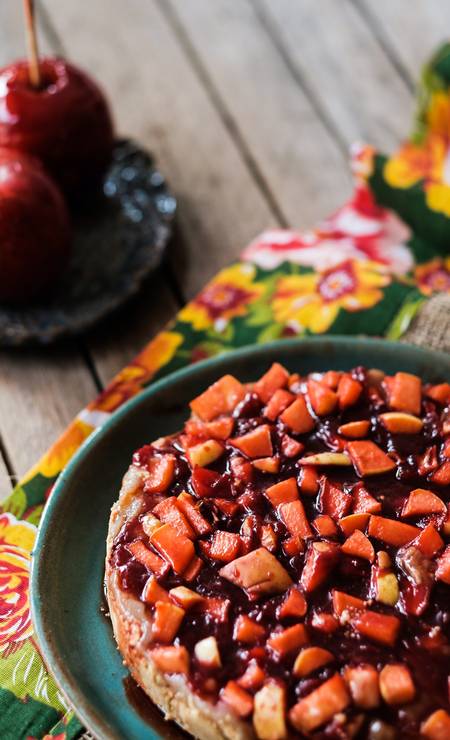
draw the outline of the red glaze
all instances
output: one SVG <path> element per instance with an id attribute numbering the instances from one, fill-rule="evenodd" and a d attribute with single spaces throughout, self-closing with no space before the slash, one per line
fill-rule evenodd
<path id="1" fill-rule="evenodd" d="M 59 184 L 67 195 L 76 199 L 98 187 L 111 157 L 113 141 L 113 127 L 107 103 L 103 94 L 94 82 L 83 72 L 62 59 L 54 58 L 43 58 L 40 63 L 43 85 L 38 91 L 30 86 L 27 61 L 21 60 L 0 70 L 0 146 L 19 149 L 37 156 Z"/>
<path id="2" fill-rule="evenodd" d="M 59 190 L 36 159 L 13 150 L 0 149 L 0 300 L 4 302 L 25 302 L 41 296 L 61 273 L 67 264 L 70 253 L 70 230 L 67 209 Z"/>

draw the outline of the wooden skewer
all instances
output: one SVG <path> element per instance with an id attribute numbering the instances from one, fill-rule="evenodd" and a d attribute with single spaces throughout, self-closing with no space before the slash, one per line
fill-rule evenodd
<path id="1" fill-rule="evenodd" d="M 41 84 L 41 76 L 39 64 L 39 59 L 37 39 L 34 17 L 34 0 L 23 0 L 25 19 L 25 25 L 27 42 L 29 66 L 29 76 L 31 84 L 34 88 L 39 88 Z"/>

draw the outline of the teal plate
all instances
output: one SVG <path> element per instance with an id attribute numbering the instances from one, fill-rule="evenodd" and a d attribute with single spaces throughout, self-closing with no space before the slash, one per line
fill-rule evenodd
<path id="1" fill-rule="evenodd" d="M 34 625 L 43 656 L 50 670 L 80 719 L 98 739 L 168 740 L 187 736 L 174 726 L 164 723 L 157 711 L 143 715 L 129 699 L 126 682 L 127 672 L 116 649 L 109 622 L 101 613 L 104 557 L 109 511 L 118 494 L 122 477 L 135 449 L 157 437 L 171 433 L 180 428 L 188 413 L 188 401 L 224 373 L 230 372 L 246 381 L 257 378 L 276 359 L 292 370 L 302 373 L 331 369 L 347 369 L 359 365 L 380 368 L 390 373 L 400 370 L 412 372 L 431 382 L 450 379 L 450 358 L 443 354 L 405 345 L 376 340 L 330 337 L 325 339 L 288 340 L 246 348 L 191 366 L 155 383 L 119 409 L 107 423 L 87 440 L 61 475 L 46 507 L 40 527 L 33 558 L 31 580 L 31 602 Z"/>

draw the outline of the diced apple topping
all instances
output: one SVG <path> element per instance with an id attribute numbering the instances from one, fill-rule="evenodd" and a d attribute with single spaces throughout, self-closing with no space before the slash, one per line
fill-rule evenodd
<path id="1" fill-rule="evenodd" d="M 395 376 L 391 387 L 388 394 L 390 407 L 395 410 L 411 414 L 417 416 L 420 414 L 421 400 L 421 380 L 416 376 L 408 373 L 398 372 Z"/>
<path id="2" fill-rule="evenodd" d="M 245 395 L 245 389 L 243 385 L 231 375 L 225 375 L 208 388 L 207 390 L 191 402 L 190 406 L 192 410 L 202 421 L 209 422 L 224 414 L 230 414 Z"/>
<path id="3" fill-rule="evenodd" d="M 409 670 L 405 665 L 399 664 L 388 664 L 381 670 L 379 678 L 380 690 L 382 697 L 386 703 L 393 705 L 404 704 L 412 701 L 415 695 L 415 687 Z"/>
<path id="4" fill-rule="evenodd" d="M 388 431 L 397 434 L 416 434 L 420 432 L 423 426 L 423 421 L 418 417 L 410 414 L 399 412 L 387 412 L 379 415 L 379 419 Z"/>
<path id="5" fill-rule="evenodd" d="M 432 713 L 421 725 L 421 735 L 428 740 L 447 740 L 450 736 L 450 714 L 442 708 Z"/>
<path id="6" fill-rule="evenodd" d="M 286 390 L 278 388 L 268 401 L 264 411 L 264 416 L 274 422 L 282 412 L 295 400 L 295 395 Z"/>
<path id="7" fill-rule="evenodd" d="M 334 614 L 338 617 L 341 623 L 346 623 L 354 614 L 358 613 L 366 608 L 366 603 L 361 599 L 341 591 L 334 589 L 332 593 L 332 601 Z"/>
<path id="8" fill-rule="evenodd" d="M 284 601 L 279 608 L 278 612 L 278 616 L 280 619 L 292 617 L 302 617 L 306 614 L 307 608 L 307 602 L 303 593 L 298 588 L 293 586 L 289 591 Z"/>
<path id="9" fill-rule="evenodd" d="M 169 564 L 162 559 L 148 548 L 141 540 L 136 540 L 127 545 L 127 548 L 134 557 L 151 572 L 152 572 L 159 578 L 166 574 L 169 569 Z"/>
<path id="10" fill-rule="evenodd" d="M 293 668 L 294 675 L 299 678 L 303 678 L 334 660 L 333 654 L 329 651 L 323 648 L 317 647 L 308 647 L 301 650 L 296 659 Z"/>
<path id="11" fill-rule="evenodd" d="M 370 426 L 370 422 L 367 420 L 360 420 L 346 423 L 338 427 L 338 434 L 350 439 L 360 439 L 366 437 L 368 433 Z"/>
<path id="12" fill-rule="evenodd" d="M 151 631 L 151 638 L 153 642 L 171 643 L 174 639 L 177 633 L 185 614 L 184 609 L 165 601 L 158 601 L 156 602 Z"/>
<path id="13" fill-rule="evenodd" d="M 343 711 L 350 703 L 351 699 L 345 683 L 341 676 L 337 672 L 334 676 L 326 681 L 297 703 L 289 712 L 289 717 L 292 724 L 299 732 L 307 734 L 328 722 L 336 714 Z"/>
<path id="14" fill-rule="evenodd" d="M 176 459 L 174 455 L 170 454 L 166 454 L 161 456 L 155 456 L 150 459 L 146 465 L 148 474 L 145 480 L 144 487 L 145 493 L 162 493 L 166 491 L 172 482 L 174 476 Z"/>
<path id="15" fill-rule="evenodd" d="M 356 404 L 360 397 L 363 390 L 361 383 L 350 375 L 346 373 L 341 376 L 338 386 L 337 391 L 340 410 L 344 410 Z"/>
<path id="16" fill-rule="evenodd" d="M 281 414 L 279 418 L 288 429 L 297 434 L 303 434 L 309 432 L 314 428 L 315 424 L 314 420 L 309 411 L 304 398 L 302 395 L 298 395 L 295 401 L 288 406 Z"/>
<path id="17" fill-rule="evenodd" d="M 312 532 L 308 522 L 303 504 L 300 500 L 280 504 L 279 509 L 279 513 L 280 517 L 290 534 L 295 537 L 299 537 L 305 539 L 312 536 Z"/>
<path id="18" fill-rule="evenodd" d="M 318 507 L 321 512 L 330 516 L 333 520 L 337 521 L 341 519 L 350 511 L 352 504 L 352 495 L 342 490 L 339 486 L 331 484 L 329 480 L 323 475 L 320 480 L 320 491 L 318 501 Z"/>
<path id="19" fill-rule="evenodd" d="M 234 625 L 233 636 L 234 639 L 247 644 L 252 644 L 258 641 L 265 636 L 265 628 L 251 619 L 246 615 L 240 615 L 237 619 Z"/>
<path id="20" fill-rule="evenodd" d="M 365 559 L 372 563 L 375 558 L 375 551 L 372 544 L 366 535 L 357 528 L 342 545 L 341 550 L 345 554 Z"/>
<path id="21" fill-rule="evenodd" d="M 359 476 L 363 477 L 385 473 L 393 470 L 396 466 L 394 461 L 373 442 L 369 440 L 352 441 L 347 444 L 347 450 L 355 469 Z"/>
<path id="22" fill-rule="evenodd" d="M 312 523 L 313 528 L 320 536 L 327 537 L 335 537 L 338 533 L 336 525 L 331 517 L 327 514 L 321 514 L 314 519 Z"/>
<path id="23" fill-rule="evenodd" d="M 359 707 L 363 709 L 372 709 L 380 705 L 379 679 L 377 670 L 374 666 L 367 664 L 362 664 L 354 667 L 347 667 L 344 672 L 344 678 L 347 684 L 351 694 L 353 702 Z"/>
<path id="24" fill-rule="evenodd" d="M 266 676 L 265 672 L 254 659 L 249 662 L 244 673 L 236 682 L 243 688 L 247 690 L 257 690 L 262 686 L 265 680 Z"/>
<path id="25" fill-rule="evenodd" d="M 220 668 L 222 664 L 219 650 L 216 638 L 213 636 L 209 636 L 196 643 L 194 649 L 194 653 L 197 660 L 203 665 L 209 668 Z"/>
<path id="26" fill-rule="evenodd" d="M 285 719 L 286 703 L 286 695 L 285 688 L 275 681 L 268 681 L 255 695 L 254 702 L 253 725 L 259 740 L 284 740 L 287 736 L 287 731 Z"/>
<path id="27" fill-rule="evenodd" d="M 331 414 L 334 410 L 338 402 L 338 395 L 326 385 L 317 381 L 311 379 L 307 383 L 308 394 L 311 405 L 315 413 L 319 416 L 325 416 Z"/>
<path id="28" fill-rule="evenodd" d="M 150 653 L 151 657 L 158 669 L 167 674 L 188 674 L 190 662 L 188 650 L 183 646 L 167 646 L 165 647 L 157 647 L 151 650 Z"/>
<path id="29" fill-rule="evenodd" d="M 410 493 L 408 498 L 404 505 L 401 513 L 402 517 L 418 516 L 436 513 L 446 513 L 446 506 L 443 500 L 432 492 L 425 489 L 414 489 Z"/>
<path id="30" fill-rule="evenodd" d="M 450 545 L 448 545 L 442 554 L 437 561 L 437 568 L 435 574 L 436 579 L 441 581 L 447 584 L 450 584 Z"/>
<path id="31" fill-rule="evenodd" d="M 259 426 L 242 436 L 230 439 L 230 444 L 238 449 L 249 458 L 255 458 L 268 457 L 272 456 L 273 452 L 270 430 L 269 426 L 264 424 Z"/>
<path id="32" fill-rule="evenodd" d="M 264 595 L 284 592 L 292 583 L 290 576 L 276 558 L 265 548 L 259 548 L 233 561 L 222 568 L 218 573 L 224 578 L 245 590 L 252 601 Z"/>
<path id="33" fill-rule="evenodd" d="M 299 465 L 303 465 L 340 466 L 349 466 L 352 464 L 350 459 L 346 453 L 327 452 L 329 451 L 308 455 L 302 458 L 298 462 Z"/>
<path id="34" fill-rule="evenodd" d="M 269 487 L 264 491 L 264 495 L 268 498 L 272 505 L 272 506 L 277 507 L 281 504 L 291 502 L 297 500 L 299 497 L 296 477 L 291 477 Z"/>
<path id="35" fill-rule="evenodd" d="M 293 651 L 296 650 L 308 641 L 308 637 L 306 629 L 303 624 L 297 624 L 278 632 L 274 632 L 267 641 L 266 645 L 279 656 L 283 657 Z"/>
<path id="36" fill-rule="evenodd" d="M 308 549 L 303 570 L 301 576 L 300 582 L 305 591 L 308 593 L 319 587 L 330 575 L 338 560 L 339 554 L 339 545 L 329 542 L 313 542 Z"/>
<path id="37" fill-rule="evenodd" d="M 253 707 L 253 697 L 235 681 L 229 681 L 222 690 L 221 693 L 221 700 L 227 704 L 234 712 L 238 716 L 242 718 L 246 718 L 252 713 Z"/>
<path id="38" fill-rule="evenodd" d="M 368 532 L 369 536 L 373 537 L 387 544 L 399 547 L 409 543 L 418 535 L 420 531 L 417 527 L 393 520 L 375 515 L 371 515 L 369 522 Z"/>
<path id="39" fill-rule="evenodd" d="M 154 531 L 162 525 L 160 519 L 148 512 L 142 519 L 142 525 L 144 533 L 150 538 Z"/>
<path id="40" fill-rule="evenodd" d="M 257 459 L 252 461 L 252 465 L 257 469 L 263 472 L 269 473 L 273 474 L 278 472 L 280 468 L 280 458 L 275 456 Z"/>
<path id="41" fill-rule="evenodd" d="M 351 618 L 351 624 L 354 629 L 361 634 L 379 643 L 391 646 L 395 644 L 400 628 L 400 622 L 397 617 L 383 614 L 373 611 L 367 610 L 357 614 Z"/>
<path id="42" fill-rule="evenodd" d="M 180 510 L 177 499 L 174 495 L 163 500 L 153 509 L 153 513 L 164 523 L 170 524 L 181 536 L 187 537 L 190 539 L 194 539 L 196 535 L 185 516 Z M 157 528 L 154 528 L 149 537 L 151 537 Z"/>
<path id="43" fill-rule="evenodd" d="M 170 589 L 169 594 L 172 599 L 184 609 L 187 610 L 192 607 L 204 601 L 204 597 L 191 589 L 184 586 L 178 586 Z"/>
<path id="44" fill-rule="evenodd" d="M 142 592 L 141 599 L 147 603 L 155 605 L 158 601 L 170 603 L 170 598 L 168 592 L 158 584 L 157 579 L 153 575 L 148 578 L 146 583 Z"/>
<path id="45" fill-rule="evenodd" d="M 186 537 L 179 534 L 176 529 L 169 524 L 165 524 L 152 534 L 150 541 L 162 556 L 171 566 L 176 573 L 182 573 L 188 566 L 195 554 L 194 547 L 191 540 Z"/>
<path id="46" fill-rule="evenodd" d="M 212 530 L 212 528 L 208 521 L 203 517 L 199 510 L 198 504 L 192 496 L 186 492 L 182 492 L 177 498 L 177 504 L 179 508 L 189 522 L 191 526 L 199 536 L 209 534 Z"/>
<path id="47" fill-rule="evenodd" d="M 356 530 L 364 530 L 369 520 L 369 513 L 354 513 L 356 514 L 351 514 L 344 517 L 339 520 L 339 526 L 342 530 L 345 536 L 348 537 Z"/>
<path id="48" fill-rule="evenodd" d="M 274 363 L 266 373 L 254 384 L 253 389 L 263 403 L 267 404 L 276 392 L 281 388 L 286 388 L 289 378 L 289 373 L 280 363 Z"/>
<path id="49" fill-rule="evenodd" d="M 208 543 L 204 543 L 209 545 L 207 553 L 208 552 L 209 557 L 215 560 L 228 563 L 236 559 L 241 549 L 242 540 L 238 534 L 217 530 L 213 535 L 212 540 Z"/>
<path id="50" fill-rule="evenodd" d="M 187 453 L 187 458 L 192 466 L 205 467 L 207 466 L 219 458 L 224 453 L 224 446 L 218 440 L 210 439 L 195 445 L 188 448 Z"/>

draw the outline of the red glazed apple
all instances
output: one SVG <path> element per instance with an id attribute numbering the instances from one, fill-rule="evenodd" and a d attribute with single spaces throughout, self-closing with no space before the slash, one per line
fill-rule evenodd
<path id="1" fill-rule="evenodd" d="M 37 156 L 70 199 L 79 200 L 99 187 L 103 174 L 110 161 L 113 142 L 113 127 L 107 103 L 102 93 L 93 81 L 84 73 L 64 60 L 56 58 L 45 58 L 40 61 L 42 84 L 39 89 L 33 88 L 29 80 L 29 66 L 27 60 L 19 61 L 0 70 L 0 147 L 14 148 Z"/>
<path id="2" fill-rule="evenodd" d="M 26 302 L 41 296 L 61 273 L 68 261 L 70 253 L 70 232 L 68 212 L 63 198 L 59 190 L 35 158 L 14 150 L 0 148 L 0 301 L 13 303 Z"/>

